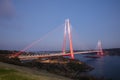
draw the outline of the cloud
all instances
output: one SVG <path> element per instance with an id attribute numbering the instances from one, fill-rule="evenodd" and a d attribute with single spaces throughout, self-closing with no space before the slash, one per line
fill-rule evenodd
<path id="1" fill-rule="evenodd" d="M 12 0 L 0 0 L 0 18 L 6 19 L 13 18 L 15 15 L 15 9 L 13 5 Z"/>

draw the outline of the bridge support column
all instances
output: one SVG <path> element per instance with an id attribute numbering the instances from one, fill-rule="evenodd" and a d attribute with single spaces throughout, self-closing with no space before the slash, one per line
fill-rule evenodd
<path id="1" fill-rule="evenodd" d="M 101 41 L 98 41 L 98 50 L 99 52 L 96 54 L 102 56 L 104 55 L 102 48 L 102 46 Z"/>
<path id="2" fill-rule="evenodd" d="M 71 59 L 75 59 L 74 58 L 73 46 L 72 41 L 72 36 L 71 32 L 69 19 L 68 18 L 65 22 L 65 29 L 67 29 L 68 33 L 69 40 L 70 46 L 70 53 Z M 65 30 L 65 32 L 66 32 L 66 31 Z M 66 33 L 65 34 L 66 36 Z"/>

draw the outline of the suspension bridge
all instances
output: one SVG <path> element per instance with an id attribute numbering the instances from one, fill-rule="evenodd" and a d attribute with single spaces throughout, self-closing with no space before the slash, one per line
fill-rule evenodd
<path id="1" fill-rule="evenodd" d="M 23 53 L 28 49 L 30 48 L 40 40 L 34 42 L 22 50 L 10 56 L 10 58 L 14 58 L 17 57 L 22 60 L 36 59 L 43 58 L 55 57 L 56 55 L 56 57 L 59 56 L 68 56 L 72 59 L 75 59 L 74 55 L 76 54 L 80 54 L 93 53 L 97 53 L 98 56 L 100 56 L 104 55 L 102 48 L 101 41 L 98 41 L 98 46 L 97 44 L 98 50 L 91 50 L 76 52 L 74 52 L 73 47 L 72 36 L 71 27 L 69 19 L 67 19 L 65 20 L 64 31 L 64 38 L 63 43 L 62 52 L 58 53 L 51 53 L 47 54 L 49 53 L 41 54 L 27 55 L 20 55 Z M 70 50 L 68 53 L 66 50 L 66 40 L 67 36 L 69 39 L 69 46 Z M 67 35 L 68 33 L 68 37 Z"/>

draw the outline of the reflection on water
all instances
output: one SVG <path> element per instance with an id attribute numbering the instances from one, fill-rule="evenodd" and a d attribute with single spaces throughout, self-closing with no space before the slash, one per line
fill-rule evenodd
<path id="1" fill-rule="evenodd" d="M 94 67 L 94 68 L 96 68 L 89 73 L 98 77 L 103 77 L 104 76 L 106 78 L 111 78 L 113 80 L 120 80 L 120 56 L 106 56 L 99 58 L 85 58 L 84 55 L 79 55 L 75 56 L 76 58 L 87 63 L 88 64 Z"/>

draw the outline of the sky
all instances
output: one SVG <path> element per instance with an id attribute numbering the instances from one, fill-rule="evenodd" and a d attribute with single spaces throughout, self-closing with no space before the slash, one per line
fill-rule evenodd
<path id="1" fill-rule="evenodd" d="M 53 49 L 53 50 L 59 46 L 59 49 L 62 45 L 64 29 L 64 24 L 66 19 L 69 19 L 72 26 L 72 35 L 73 39 L 74 49 L 78 49 L 85 45 L 91 49 L 96 47 L 98 39 L 102 41 L 102 47 L 105 48 L 120 48 L 120 0 L 0 0 L 0 49 L 14 50 L 18 50 L 23 49 L 31 44 L 35 43 L 35 45 L 40 45 L 32 48 L 41 48 L 38 46 L 42 46 L 42 48 L 44 48 L 48 47 L 49 49 Z M 43 41 L 40 40 L 44 39 L 43 40 Z M 41 43 L 38 42 L 41 41 Z"/>

